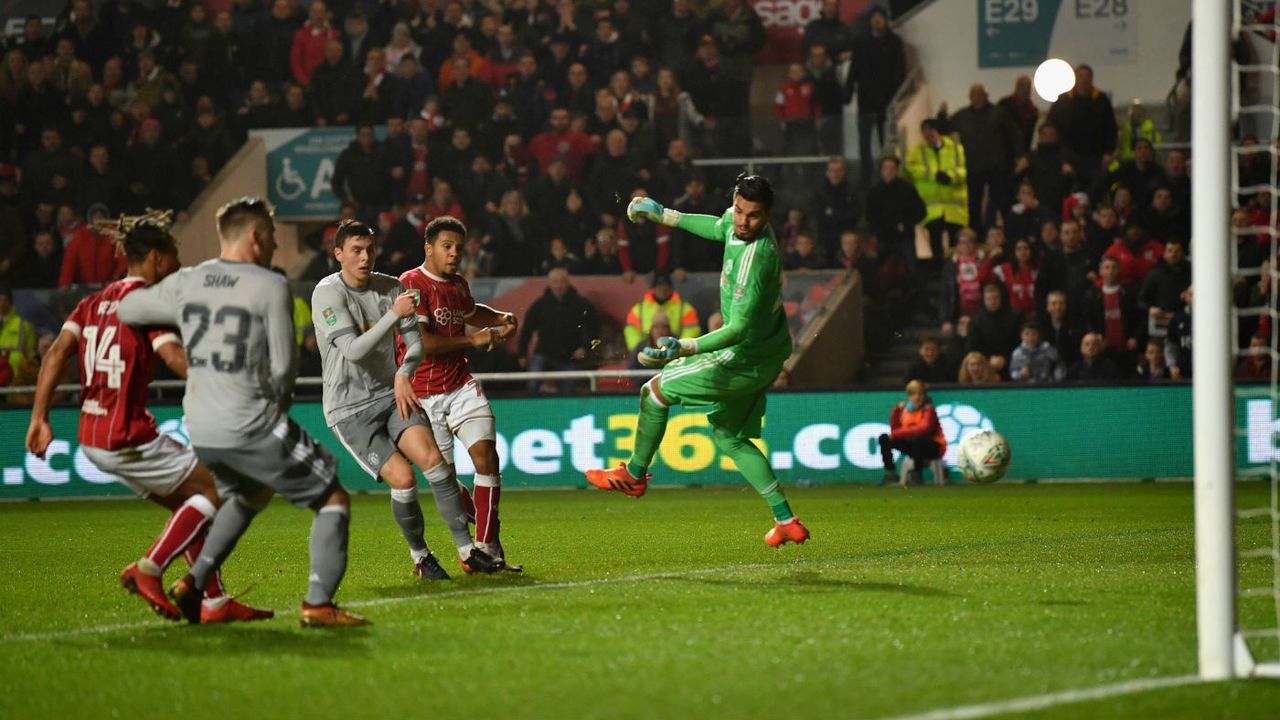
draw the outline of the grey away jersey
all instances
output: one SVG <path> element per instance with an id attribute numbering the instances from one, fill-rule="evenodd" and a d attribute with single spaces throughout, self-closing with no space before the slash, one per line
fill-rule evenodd
<path id="1" fill-rule="evenodd" d="M 422 345 L 415 315 L 399 319 L 391 310 L 392 303 L 405 289 L 395 277 L 372 272 L 368 286 L 360 289 L 349 287 L 338 272 L 326 277 L 317 283 L 312 298 L 313 320 L 323 368 L 323 407 L 327 423 L 332 426 L 374 404 L 388 401 L 394 394 L 394 379 L 397 372 L 410 378 L 422 359 Z M 396 342 L 392 327 L 398 330 L 405 343 L 406 354 L 398 369 L 396 361 Z"/>
<path id="2" fill-rule="evenodd" d="M 119 317 L 130 324 L 179 326 L 188 360 L 188 376 L 183 405 L 191 443 L 196 447 L 233 448 L 268 434 L 279 422 L 292 397 L 297 361 L 291 293 L 285 278 L 269 270 L 250 263 L 215 259 L 175 272 L 156 285 L 130 293 L 118 306 Z"/>

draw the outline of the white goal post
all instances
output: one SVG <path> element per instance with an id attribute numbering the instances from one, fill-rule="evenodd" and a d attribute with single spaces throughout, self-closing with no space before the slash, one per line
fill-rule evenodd
<path id="1" fill-rule="evenodd" d="M 1242 275 L 1235 263 L 1235 231 L 1230 220 L 1237 192 L 1233 130 L 1241 112 L 1238 72 L 1263 74 L 1266 85 L 1274 90 L 1280 81 L 1275 57 L 1257 59 L 1258 64 L 1244 67 L 1233 64 L 1233 41 L 1241 31 L 1241 1 L 1193 0 L 1192 43 L 1192 260 L 1194 339 L 1192 350 L 1196 585 L 1199 675 L 1207 681 L 1240 677 L 1280 677 L 1280 654 L 1266 662 L 1255 662 L 1249 639 L 1280 639 L 1280 563 L 1280 542 L 1276 532 L 1280 518 L 1277 507 L 1278 467 L 1273 453 L 1265 476 L 1271 483 L 1269 506 L 1238 513 L 1236 505 L 1236 424 L 1234 376 L 1238 316 L 1233 307 L 1233 283 Z M 1277 207 L 1274 140 L 1280 127 L 1280 112 L 1271 93 L 1265 106 L 1249 107 L 1244 112 L 1264 115 L 1271 137 L 1261 137 L 1258 149 L 1271 165 L 1272 217 Z M 1272 627 L 1241 629 L 1240 604 L 1243 597 L 1275 601 L 1275 615 L 1265 622 Z M 1237 520 L 1246 517 L 1270 522 L 1266 547 L 1237 551 Z M 1240 558 L 1270 563 L 1268 587 L 1241 587 Z M 1270 353 L 1275 366 L 1279 315 L 1273 295 L 1266 308 L 1254 314 L 1271 318 L 1272 335 Z M 1265 396 L 1269 398 L 1273 425 L 1279 397 L 1274 369 Z M 1274 284 L 1280 277 L 1278 268 L 1263 266 Z M 1273 235 L 1268 228 L 1251 228 L 1246 233 Z M 1271 237 L 1269 258 L 1276 256 L 1276 238 Z M 1259 272 L 1253 270 L 1250 280 L 1258 280 Z M 1268 447 L 1276 446 L 1273 432 Z"/>

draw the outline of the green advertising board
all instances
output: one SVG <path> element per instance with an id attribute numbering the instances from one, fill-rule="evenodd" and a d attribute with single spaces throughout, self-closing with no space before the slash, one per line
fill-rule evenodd
<path id="1" fill-rule="evenodd" d="M 977 0 L 979 68 L 1018 67 L 1035 66 L 1050 57 L 1060 57 L 1074 63 L 1086 60 L 1096 64 L 1116 64 L 1137 62 L 1136 8 L 1140 0 Z"/>
<path id="2" fill-rule="evenodd" d="M 968 432 L 992 428 L 1007 436 L 1014 454 L 1009 479 L 1095 478 L 1100 479 L 1189 477 L 1192 473 L 1191 387 L 1173 385 L 1156 387 L 939 390 L 933 394 L 949 444 L 947 461 L 954 466 L 956 440 Z M 627 396 L 494 399 L 505 487 L 585 487 L 581 471 L 625 460 L 632 447 L 637 400 Z M 770 395 L 763 444 L 783 483 L 875 483 L 882 469 L 876 438 L 888 429 L 888 415 L 900 393 L 880 392 L 783 393 Z M 1 411 L 0 448 L 0 499 L 128 495 L 130 491 L 93 467 L 76 444 L 77 410 L 56 408 L 51 417 L 56 437 L 45 462 L 22 450 L 28 412 L 17 409 Z M 676 409 L 652 470 L 655 484 L 716 484 L 741 482 L 730 461 L 714 448 L 704 414 Z M 1236 460 L 1240 466 L 1265 466 L 1276 453 L 1277 422 L 1271 400 L 1254 398 L 1237 402 L 1238 426 L 1242 431 Z M 342 482 L 355 491 L 379 487 L 353 463 L 325 425 L 318 402 L 295 405 L 292 416 L 339 457 Z M 162 430 L 185 440 L 180 406 L 154 408 Z M 456 456 L 461 476 L 473 472 L 468 457 Z"/>
<path id="3" fill-rule="evenodd" d="M 268 197 L 275 207 L 277 217 L 292 220 L 330 220 L 338 216 L 340 207 L 339 199 L 332 193 L 331 184 L 338 157 L 355 138 L 355 128 L 347 126 L 279 129 L 250 131 L 250 137 L 263 139 L 266 150 Z M 380 140 L 385 137 L 385 128 L 379 127 L 376 132 Z"/>

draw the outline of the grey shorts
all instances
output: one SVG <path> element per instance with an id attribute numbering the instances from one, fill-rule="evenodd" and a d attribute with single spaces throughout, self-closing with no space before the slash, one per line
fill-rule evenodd
<path id="1" fill-rule="evenodd" d="M 268 435 L 235 448 L 194 448 L 196 454 L 215 476 L 219 494 L 225 498 L 235 495 L 251 497 L 268 488 L 300 508 L 314 507 L 328 497 L 339 486 L 336 458 L 292 420 L 286 417 Z"/>
<path id="2" fill-rule="evenodd" d="M 429 421 L 419 412 L 415 412 L 407 419 L 402 419 L 393 398 L 383 403 L 378 403 L 338 422 L 331 428 L 335 436 L 351 455 L 358 465 L 372 477 L 380 481 L 379 472 L 383 466 L 397 451 L 396 445 L 401 435 L 410 427 L 419 426 L 430 428 Z"/>

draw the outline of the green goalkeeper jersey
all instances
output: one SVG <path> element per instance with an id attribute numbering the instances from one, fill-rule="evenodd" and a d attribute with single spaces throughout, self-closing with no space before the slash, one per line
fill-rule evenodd
<path id="1" fill-rule="evenodd" d="M 725 327 L 703 336 L 698 342 L 699 352 L 712 352 L 720 365 L 762 367 L 772 364 L 780 365 L 791 355 L 792 344 L 782 298 L 782 265 L 779 247 L 771 226 L 767 226 L 756 240 L 747 243 L 735 237 L 731 207 L 720 216 L 684 214 L 679 221 L 678 228 L 725 245 L 723 267 L 720 277 L 720 298 Z"/>

